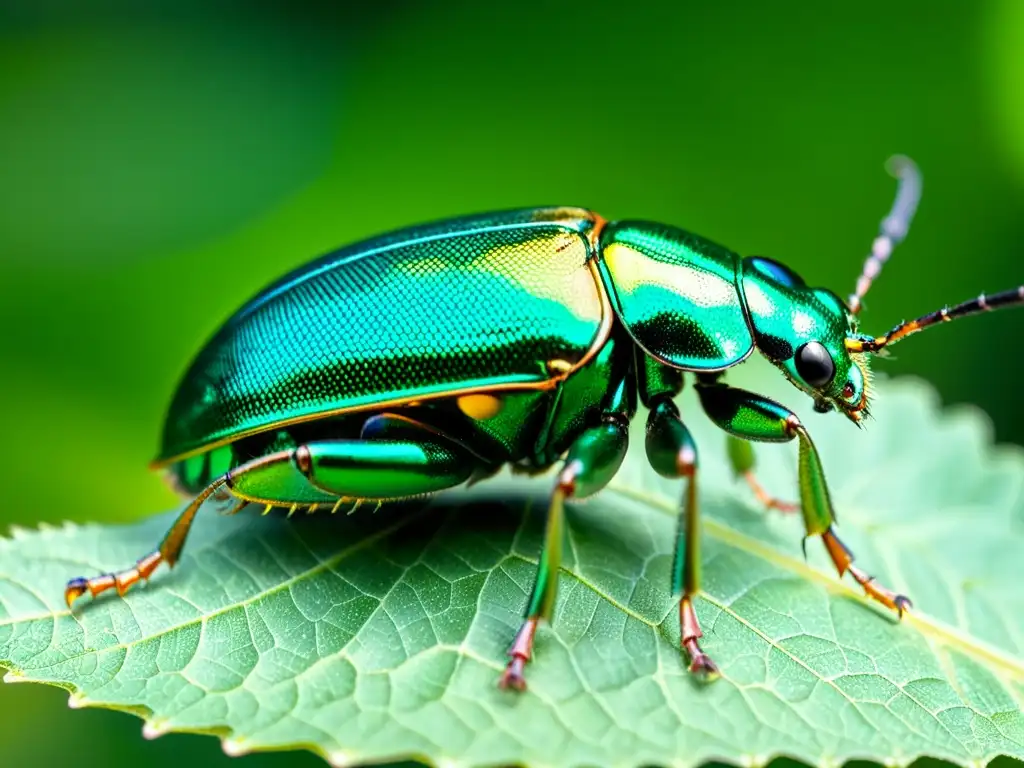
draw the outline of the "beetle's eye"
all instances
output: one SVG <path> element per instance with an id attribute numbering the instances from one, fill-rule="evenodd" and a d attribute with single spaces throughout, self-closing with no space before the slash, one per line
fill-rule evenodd
<path id="1" fill-rule="evenodd" d="M 812 341 L 803 345 L 796 351 L 795 364 L 797 371 L 803 380 L 810 386 L 816 388 L 822 388 L 830 383 L 835 373 L 835 365 L 825 347 L 820 342 Z"/>

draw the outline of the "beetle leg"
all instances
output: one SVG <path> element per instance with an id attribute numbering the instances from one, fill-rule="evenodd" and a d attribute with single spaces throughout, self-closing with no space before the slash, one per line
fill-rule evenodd
<path id="1" fill-rule="evenodd" d="M 356 439 L 317 442 L 259 457 L 237 467 L 214 481 L 189 504 L 172 526 L 158 549 L 142 558 L 132 568 L 88 579 L 78 578 L 68 581 L 64 597 L 69 606 L 87 592 L 94 596 L 115 588 L 121 596 L 135 583 L 149 577 L 162 561 L 173 567 L 179 557 L 194 518 L 205 501 L 226 489 L 235 492 L 240 499 L 257 498 L 287 507 L 291 516 L 297 509 L 342 497 L 354 497 L 358 502 L 367 499 L 401 498 L 439 491 L 463 483 L 477 468 L 480 461 L 440 434 L 424 428 L 419 439 Z M 416 423 L 402 427 L 410 438 L 415 434 Z"/>
<path id="2" fill-rule="evenodd" d="M 477 468 L 478 460 L 442 435 L 426 432 L 417 440 L 392 440 L 360 439 L 313 442 L 295 448 L 295 463 L 313 487 L 337 497 L 354 497 L 357 502 L 411 497 L 448 489 L 465 482 Z"/>
<path id="3" fill-rule="evenodd" d="M 499 680 L 499 687 L 525 690 L 524 667 L 531 659 L 535 633 L 540 620 L 551 620 L 557 593 L 557 583 L 563 544 L 564 514 L 564 502 L 571 498 L 583 498 L 595 493 L 606 485 L 616 473 L 624 458 L 628 444 L 628 421 L 621 413 L 606 414 L 604 422 L 583 432 L 571 446 L 551 496 L 547 517 L 546 534 L 535 581 L 527 606 L 524 620 L 508 653 L 509 661 Z"/>
<path id="4" fill-rule="evenodd" d="M 784 513 L 793 513 L 799 511 L 799 505 L 795 503 L 779 500 L 768 493 L 759 482 L 754 471 L 756 459 L 753 447 L 749 441 L 730 434 L 727 438 L 727 451 L 730 463 L 737 477 L 743 478 L 759 502 L 767 509 L 774 509 Z"/>
<path id="5" fill-rule="evenodd" d="M 703 407 L 710 418 L 722 429 L 743 439 L 771 442 L 786 442 L 799 439 L 799 497 L 807 537 L 819 535 L 841 578 L 848 571 L 871 598 L 902 615 L 911 605 L 907 598 L 875 583 L 873 579 L 853 564 L 853 554 L 838 538 L 833 529 L 835 517 L 830 496 L 819 455 L 809 435 L 797 416 L 776 402 L 756 394 L 717 383 L 699 382 L 697 388 Z"/>
<path id="6" fill-rule="evenodd" d="M 781 500 L 769 494 L 763 487 L 758 480 L 756 475 L 752 469 L 743 473 L 743 477 L 749 487 L 758 501 L 767 509 L 773 509 L 786 514 L 792 514 L 797 512 L 801 509 L 798 503 Z"/>
<path id="7" fill-rule="evenodd" d="M 195 515 L 206 500 L 219 491 L 227 484 L 227 476 L 223 476 L 212 483 L 205 489 L 185 508 L 166 535 L 159 548 L 140 559 L 130 568 L 114 573 L 109 573 L 91 578 L 74 578 L 67 583 L 65 590 L 65 599 L 69 609 L 76 599 L 88 592 L 94 597 L 111 589 L 116 589 L 119 595 L 123 595 L 134 584 L 141 580 L 147 580 L 162 561 L 173 567 L 178 558 Z"/>
<path id="8" fill-rule="evenodd" d="M 651 466 L 662 476 L 675 479 L 683 478 L 686 483 L 678 526 L 672 573 L 672 594 L 679 596 L 680 632 L 681 643 L 690 658 L 690 671 L 705 679 L 712 679 L 718 675 L 718 667 L 700 647 L 699 640 L 703 635 L 693 605 L 693 600 L 699 592 L 701 568 L 699 510 L 697 495 L 697 472 L 698 462 L 696 445 L 689 431 L 680 418 L 678 409 L 670 398 L 666 397 L 652 403 L 647 422 L 646 437 L 646 452 Z"/>

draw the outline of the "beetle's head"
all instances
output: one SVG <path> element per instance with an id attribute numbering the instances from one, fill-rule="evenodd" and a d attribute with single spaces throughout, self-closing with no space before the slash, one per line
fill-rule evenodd
<path id="1" fill-rule="evenodd" d="M 862 300 L 894 249 L 905 238 L 921 195 L 921 176 L 916 166 L 908 157 L 894 156 L 888 163 L 889 172 L 899 180 L 896 198 L 877 235 L 847 304 L 829 290 L 808 287 L 798 275 L 779 263 L 758 256 L 742 260 L 742 286 L 758 350 L 784 371 L 790 380 L 813 397 L 817 411 L 839 410 L 858 424 L 867 414 L 869 387 L 868 354 L 884 354 L 888 347 L 919 331 L 957 319 L 1006 307 L 1024 306 L 1024 285 L 988 296 L 983 295 L 951 307 L 944 307 L 912 320 L 902 322 L 883 335 L 874 337 L 858 333 L 857 316 L 862 307 Z"/>
<path id="2" fill-rule="evenodd" d="M 768 259 L 753 257 L 743 260 L 743 286 L 757 346 L 765 356 L 783 370 L 791 381 L 814 398 L 816 411 L 826 412 L 836 408 L 857 424 L 868 414 L 870 376 L 867 354 L 879 352 L 887 345 L 933 322 L 929 316 L 897 327 L 886 336 L 875 339 L 858 333 L 857 318 L 865 294 L 894 249 L 906 235 L 920 199 L 921 179 L 916 165 L 905 156 L 894 156 L 887 162 L 887 169 L 899 181 L 894 204 L 883 221 L 849 302 L 845 302 L 829 290 L 808 287 L 800 277 L 784 266 Z"/>
<path id="3" fill-rule="evenodd" d="M 792 383 L 812 397 L 818 412 L 838 410 L 858 424 L 867 414 L 870 378 L 866 355 L 848 349 L 847 340 L 857 336 L 857 320 L 844 301 L 830 290 L 808 287 L 799 276 L 784 265 L 763 257 L 751 257 L 743 260 L 743 289 L 757 347 L 764 356 L 783 371 Z"/>

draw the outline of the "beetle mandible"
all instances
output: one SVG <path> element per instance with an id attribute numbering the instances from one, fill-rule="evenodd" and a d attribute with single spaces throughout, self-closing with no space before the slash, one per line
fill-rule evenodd
<path id="1" fill-rule="evenodd" d="M 589 210 L 562 206 L 481 214 L 398 231 L 330 253 L 270 285 L 232 316 L 199 353 L 180 384 L 168 412 L 156 468 L 167 468 L 173 483 L 192 498 L 157 549 L 124 571 L 67 583 L 66 601 L 115 589 L 121 594 L 164 562 L 175 565 L 197 511 L 211 496 L 229 494 L 240 503 L 313 509 L 421 496 L 485 478 L 505 465 L 532 474 L 559 464 L 547 516 L 547 532 L 533 589 L 500 684 L 522 689 L 539 619 L 550 619 L 557 589 L 565 501 L 592 495 L 607 484 L 625 458 L 630 423 L 640 402 L 647 410 L 646 453 L 656 472 L 685 482 L 671 586 L 679 597 L 681 640 L 693 673 L 712 678 L 718 669 L 699 644 L 702 632 L 692 605 L 700 586 L 697 448 L 674 402 L 690 372 L 704 412 L 729 435 L 729 459 L 765 506 L 786 509 L 757 484 L 750 441 L 799 442 L 799 500 L 807 537 L 819 535 L 839 575 L 850 574 L 873 599 L 902 615 L 910 601 L 872 580 L 835 533 L 832 504 L 817 451 L 805 427 L 793 413 L 767 397 L 727 386 L 722 375 L 757 349 L 823 412 L 836 410 L 860 424 L 869 406 L 868 356 L 932 324 L 1024 302 L 1024 287 L 974 299 L 900 324 L 881 337 L 858 332 L 860 302 L 894 248 L 905 237 L 920 197 L 920 175 L 910 159 L 895 156 L 888 167 L 900 184 L 849 301 L 826 289 L 810 287 L 788 267 L 764 257 L 742 257 L 700 236 L 666 225 L 640 221 L 607 222 Z"/>

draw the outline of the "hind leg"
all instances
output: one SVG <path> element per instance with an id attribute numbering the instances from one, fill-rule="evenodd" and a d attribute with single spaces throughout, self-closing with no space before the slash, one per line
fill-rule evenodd
<path id="1" fill-rule="evenodd" d="M 69 606 L 88 591 L 94 597 L 113 588 L 122 595 L 136 582 L 148 579 L 161 562 L 173 567 L 179 558 L 194 518 L 206 500 L 219 491 L 227 489 L 240 499 L 278 505 L 311 505 L 336 502 L 343 498 L 370 499 L 398 499 L 441 491 L 464 483 L 482 464 L 480 459 L 441 434 L 416 422 L 403 419 L 397 429 L 384 416 L 369 420 L 361 438 L 317 441 L 285 451 L 278 451 L 242 464 L 216 479 L 189 504 L 174 523 L 157 549 L 138 560 L 134 566 L 119 572 L 68 581 L 64 597 Z"/>

